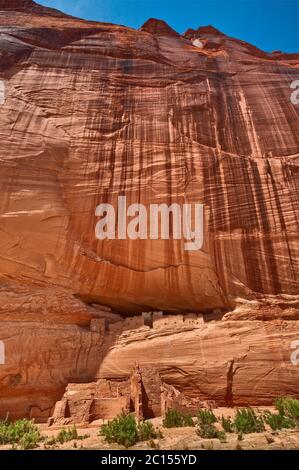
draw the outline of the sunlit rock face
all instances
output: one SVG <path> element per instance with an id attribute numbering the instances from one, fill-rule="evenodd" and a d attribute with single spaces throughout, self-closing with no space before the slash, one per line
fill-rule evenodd
<path id="1" fill-rule="evenodd" d="M 67 383 L 80 380 L 75 360 L 63 361 L 71 343 L 86 366 L 81 381 L 90 380 L 100 370 L 109 375 L 100 351 L 89 348 L 94 336 L 85 331 L 97 311 L 89 304 L 100 303 L 126 315 L 147 310 L 162 310 L 176 313 L 242 310 L 242 321 L 250 321 L 259 310 L 258 320 L 277 318 L 289 323 L 285 352 L 298 329 L 298 195 L 299 107 L 291 102 L 291 83 L 299 78 L 299 54 L 268 54 L 245 42 L 230 38 L 209 25 L 180 35 L 164 22 L 151 19 L 138 31 L 122 26 L 79 20 L 39 6 L 32 1 L 0 1 L 0 260 L 2 340 L 22 331 L 32 331 L 36 321 L 42 330 L 40 340 L 31 339 L 30 348 L 36 349 L 22 364 L 23 342 L 16 340 L 8 351 L 15 351 L 0 368 L 2 397 L 15 393 L 20 415 L 38 407 L 47 413 Z M 128 203 L 154 204 L 199 203 L 204 205 L 204 241 L 202 249 L 190 252 L 184 249 L 185 240 L 97 240 L 95 208 L 103 202 L 116 206 L 119 195 L 126 196 Z M 63 342 L 60 360 L 49 360 L 55 346 L 38 351 L 40 343 L 47 344 L 47 325 L 51 323 L 68 332 L 68 342 Z M 297 369 L 286 363 L 288 354 L 275 355 L 274 368 L 289 372 L 282 382 L 282 391 L 298 393 L 294 384 Z M 215 368 L 209 377 L 195 363 L 193 371 L 188 351 L 186 374 L 197 375 L 196 388 L 205 380 L 211 385 L 202 388 L 202 394 L 208 394 L 220 378 Z M 245 380 L 242 395 L 254 404 L 256 394 Z M 268 323 L 264 329 L 256 324 L 261 333 L 254 336 L 254 344 L 267 340 Z M 259 402 L 271 396 L 273 386 L 267 382 L 259 395 Z M 265 372 L 260 358 L 260 368 L 249 367 L 252 382 Z M 234 343 L 229 340 L 224 361 L 229 365 L 234 355 Z M 184 371 L 184 333 L 179 336 L 181 367 Z M 208 347 L 203 363 L 218 360 Z M 0 408 L 3 412 L 14 405 L 4 399 Z M 185 381 L 175 379 L 182 389 L 190 390 Z M 138 343 L 146 357 L 147 340 Z M 128 374 L 130 361 L 120 369 Z M 160 344 L 162 354 L 168 343 L 163 340 Z M 236 314 L 236 336 L 241 327 Z M 39 403 L 48 388 L 46 403 Z M 271 337 L 275 335 L 275 324 L 271 324 Z M 273 352 L 279 346 L 273 339 Z M 281 327 L 277 334 L 282 339 L 283 331 Z M 226 371 L 222 377 L 225 390 Z"/>

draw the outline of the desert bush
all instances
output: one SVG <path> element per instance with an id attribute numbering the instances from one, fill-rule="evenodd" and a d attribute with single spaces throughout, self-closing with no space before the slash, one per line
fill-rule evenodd
<path id="1" fill-rule="evenodd" d="M 207 425 L 215 423 L 217 420 L 217 419 L 212 410 L 207 409 L 203 409 L 198 411 L 198 423 L 203 425 Z"/>
<path id="2" fill-rule="evenodd" d="M 226 442 L 226 435 L 225 431 L 217 431 L 217 438 L 222 442 Z"/>
<path id="3" fill-rule="evenodd" d="M 289 397 L 283 397 L 275 400 L 275 406 L 279 413 L 279 415 L 288 417 L 295 421 L 298 425 L 299 423 L 299 400 Z"/>
<path id="4" fill-rule="evenodd" d="M 274 430 L 284 429 L 288 429 L 296 427 L 296 425 L 299 425 L 299 400 L 289 397 L 283 397 L 276 399 L 274 403 L 278 413 L 273 413 L 269 411 L 265 411 L 263 416 L 264 422 L 270 426 Z"/>
<path id="5" fill-rule="evenodd" d="M 213 438 L 217 438 L 218 432 L 216 428 L 213 424 L 202 424 L 198 426 L 197 431 L 198 435 L 203 438 L 207 438 L 209 439 Z"/>
<path id="6" fill-rule="evenodd" d="M 0 421 L 0 444 L 15 444 L 19 445 L 23 449 L 31 449 L 37 447 L 39 441 L 43 440 L 42 439 L 40 432 L 38 428 L 33 421 L 26 419 L 22 419 L 14 422 L 9 422 L 5 420 Z"/>
<path id="7" fill-rule="evenodd" d="M 115 442 L 128 448 L 132 446 L 139 441 L 143 441 L 148 440 L 152 442 L 155 438 L 163 437 L 161 432 L 159 430 L 155 430 L 151 422 L 141 421 L 137 426 L 134 416 L 123 412 L 108 423 L 102 426 L 100 433 L 109 443 Z"/>
<path id="8" fill-rule="evenodd" d="M 50 446 L 55 446 L 57 443 L 56 438 L 54 437 L 49 437 L 45 440 L 44 445 L 46 447 Z"/>
<path id="9" fill-rule="evenodd" d="M 163 422 L 163 426 L 166 428 L 182 427 L 189 426 L 194 426 L 194 424 L 191 416 L 180 411 L 176 409 L 169 409 L 166 413 Z"/>
<path id="10" fill-rule="evenodd" d="M 226 436 L 224 431 L 220 431 L 216 429 L 215 425 L 210 423 L 205 424 L 201 423 L 198 423 L 197 432 L 198 435 L 203 438 L 208 439 L 217 438 L 222 442 L 226 441 Z"/>
<path id="11" fill-rule="evenodd" d="M 224 431 L 218 431 L 218 429 L 216 429 L 215 425 L 210 423 L 206 424 L 198 423 L 197 432 L 198 435 L 204 439 L 218 439 L 222 442 L 226 442 L 226 436 Z"/>
<path id="12" fill-rule="evenodd" d="M 234 432 L 234 428 L 233 423 L 231 419 L 232 418 L 226 418 L 223 416 L 222 415 L 221 421 L 222 427 L 224 431 L 228 433 L 232 433 Z"/>
<path id="13" fill-rule="evenodd" d="M 23 450 L 27 450 L 34 449 L 38 447 L 38 443 L 41 441 L 41 437 L 39 432 L 40 431 L 37 430 L 24 434 L 18 443 L 19 447 Z"/>
<path id="14" fill-rule="evenodd" d="M 77 429 L 75 425 L 71 426 L 73 427 L 66 428 L 62 428 L 56 437 L 52 437 L 47 439 L 45 443 L 48 446 L 52 446 L 59 443 L 60 444 L 71 441 L 72 440 L 82 440 L 87 438 L 90 436 L 87 434 L 83 435 L 79 435 Z"/>
<path id="15" fill-rule="evenodd" d="M 137 442 L 138 438 L 138 432 L 136 422 L 134 416 L 123 412 L 112 420 L 102 426 L 100 433 L 103 435 L 107 442 L 111 443 L 114 442 L 124 446 L 128 448 L 132 446 Z"/>
<path id="16" fill-rule="evenodd" d="M 61 444 L 62 444 L 69 441 L 74 440 L 79 438 L 78 432 L 76 426 L 74 425 L 71 427 L 66 429 L 64 428 L 60 430 L 55 440 Z"/>
<path id="17" fill-rule="evenodd" d="M 147 422 L 143 421 L 138 424 L 138 441 L 145 441 L 153 439 L 155 439 L 159 436 L 158 435 L 153 426 L 151 422 Z"/>
<path id="18" fill-rule="evenodd" d="M 280 413 L 273 413 L 269 411 L 265 411 L 263 416 L 264 422 L 270 426 L 272 430 L 289 429 L 295 427 L 296 423 L 293 419 Z"/>
<path id="19" fill-rule="evenodd" d="M 258 433 L 264 431 L 264 425 L 262 417 L 257 415 L 252 408 L 243 408 L 237 410 L 234 420 L 234 427 L 237 432 L 246 434 L 249 433 Z"/>
<path id="20" fill-rule="evenodd" d="M 0 445 L 6 444 L 10 442 L 10 440 L 8 430 L 8 423 L 5 421 L 1 420 L 0 423 Z"/>

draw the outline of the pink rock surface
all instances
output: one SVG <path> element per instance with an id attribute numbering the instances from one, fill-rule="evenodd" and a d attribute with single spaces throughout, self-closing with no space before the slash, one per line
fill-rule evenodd
<path id="1" fill-rule="evenodd" d="M 299 394 L 298 368 L 290 363 L 290 344 L 298 334 L 298 197 L 299 107 L 291 102 L 291 82 L 299 78 L 299 54 L 266 53 L 247 43 L 231 38 L 209 26 L 189 31 L 182 37 L 162 21 L 151 19 L 138 31 L 122 26 L 80 20 L 40 6 L 30 0 L 0 1 L 0 79 L 5 85 L 5 102 L 0 107 L 0 299 L 1 339 L 6 345 L 6 365 L 0 365 L 0 412 L 23 415 L 37 409 L 49 414 L 68 382 L 93 380 L 100 376 L 129 375 L 137 354 L 146 365 L 159 367 L 170 383 L 192 396 L 211 397 L 225 403 L 228 390 L 235 403 L 263 403 L 280 394 Z M 184 251 L 184 240 L 97 240 L 95 236 L 95 207 L 104 201 L 116 205 L 118 195 L 126 195 L 128 203 L 202 203 L 204 207 L 204 245 L 200 251 Z M 90 305 L 99 303 L 125 315 L 156 310 L 178 313 L 199 312 L 210 315 L 214 308 L 221 312 L 216 323 L 206 323 L 198 329 L 187 331 L 183 328 L 150 338 L 135 325 L 131 327 L 132 343 L 127 343 L 107 330 L 90 327 L 90 320 L 105 315 Z M 235 310 L 230 322 L 221 321 L 222 313 Z M 102 343 L 111 345 L 108 353 Z"/>

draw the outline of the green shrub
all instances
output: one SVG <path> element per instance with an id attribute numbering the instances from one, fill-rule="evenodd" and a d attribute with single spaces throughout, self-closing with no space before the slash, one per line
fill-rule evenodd
<path id="1" fill-rule="evenodd" d="M 203 438 L 217 438 L 218 432 L 214 425 L 212 424 L 202 424 L 198 427 L 197 431 L 198 435 Z"/>
<path id="2" fill-rule="evenodd" d="M 203 409 L 198 411 L 198 423 L 204 425 L 212 424 L 216 422 L 217 420 L 216 416 L 214 415 L 213 411 L 212 411 L 208 409 L 207 410 Z"/>
<path id="3" fill-rule="evenodd" d="M 34 423 L 33 421 L 26 419 L 22 419 L 11 423 L 6 420 L 0 422 L 0 444 L 18 444 L 21 448 L 26 449 L 31 449 L 37 447 L 38 442 L 42 440 L 39 429 Z"/>
<path id="4" fill-rule="evenodd" d="M 169 409 L 166 413 L 163 422 L 163 426 L 166 428 L 182 427 L 189 426 L 194 426 L 194 424 L 191 416 L 187 414 L 185 414 L 180 411 L 176 409 Z"/>
<path id="5" fill-rule="evenodd" d="M 52 446 L 58 443 L 61 444 L 68 442 L 72 440 L 82 440 L 87 438 L 90 436 L 87 434 L 83 435 L 79 435 L 77 429 L 75 425 L 71 426 L 73 427 L 66 428 L 62 428 L 56 437 L 52 437 L 47 439 L 45 443 L 46 445 L 51 446 Z"/>
<path id="6" fill-rule="evenodd" d="M 298 425 L 299 423 L 299 400 L 289 397 L 281 397 L 283 398 L 279 398 L 275 401 L 275 405 L 278 411 L 281 416 L 286 416 L 294 420 Z"/>
<path id="7" fill-rule="evenodd" d="M 222 442 L 226 442 L 226 435 L 224 431 L 218 431 L 215 426 L 214 424 L 209 423 L 205 424 L 201 423 L 198 423 L 198 425 L 197 432 L 200 437 L 208 439 L 217 438 Z"/>
<path id="8" fill-rule="evenodd" d="M 6 444 L 10 442 L 9 436 L 8 433 L 8 425 L 6 421 L 0 421 L 0 445 Z"/>
<path id="9" fill-rule="evenodd" d="M 69 441 L 74 440 L 79 438 L 77 429 L 75 425 L 74 425 L 70 428 L 64 429 L 66 428 L 61 429 L 56 438 L 56 441 L 62 444 Z"/>
<path id="10" fill-rule="evenodd" d="M 283 414 L 279 413 L 273 413 L 269 411 L 265 411 L 263 416 L 264 422 L 270 426 L 272 430 L 276 430 L 293 428 L 296 424 L 294 420 Z"/>
<path id="11" fill-rule="evenodd" d="M 220 441 L 221 442 L 226 442 L 226 433 L 223 431 L 217 431 L 217 437 Z"/>
<path id="12" fill-rule="evenodd" d="M 137 425 L 134 416 L 123 412 L 112 420 L 102 426 L 100 431 L 100 435 L 103 435 L 107 442 L 111 443 L 114 442 L 129 448 L 139 441 L 152 441 L 155 439 L 164 437 L 163 436 L 160 430 L 155 430 L 151 422 L 142 421 Z"/>
<path id="13" fill-rule="evenodd" d="M 40 442 L 41 438 L 39 431 L 33 431 L 23 435 L 21 439 L 20 439 L 18 443 L 21 449 L 24 450 L 34 449 L 34 448 L 38 447 L 38 443 Z"/>
<path id="14" fill-rule="evenodd" d="M 226 418 L 223 416 L 222 415 L 221 421 L 222 427 L 224 431 L 228 433 L 232 433 L 234 432 L 234 428 L 233 423 L 231 419 L 232 418 Z"/>
<path id="15" fill-rule="evenodd" d="M 138 441 L 145 441 L 158 438 L 157 437 L 157 433 L 154 428 L 151 422 L 147 422 L 143 421 L 139 423 L 138 428 Z"/>
<path id="16" fill-rule="evenodd" d="M 44 443 L 45 447 L 49 446 L 53 446 L 57 444 L 56 438 L 54 437 L 48 437 L 45 441 Z"/>
<path id="17" fill-rule="evenodd" d="M 112 420 L 102 426 L 100 433 L 103 435 L 107 442 L 111 443 L 114 442 L 127 447 L 133 446 L 138 440 L 138 431 L 135 419 L 133 415 L 127 414 L 123 413 L 116 417 Z"/>
<path id="18" fill-rule="evenodd" d="M 234 419 L 234 427 L 237 432 L 246 434 L 247 433 L 258 433 L 264 431 L 264 426 L 262 418 L 256 415 L 256 414 L 252 408 L 241 408 L 243 409 L 238 409 Z"/>

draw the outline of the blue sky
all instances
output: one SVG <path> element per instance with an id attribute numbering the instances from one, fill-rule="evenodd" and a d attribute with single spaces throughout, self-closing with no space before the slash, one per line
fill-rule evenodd
<path id="1" fill-rule="evenodd" d="M 183 33 L 186 29 L 211 24 L 228 35 L 247 41 L 267 51 L 280 50 L 287 52 L 299 52 L 299 0 L 35 0 L 39 3 L 85 19 L 121 24 L 135 28 L 139 28 L 148 18 L 153 17 L 163 19 L 177 31 Z"/>

